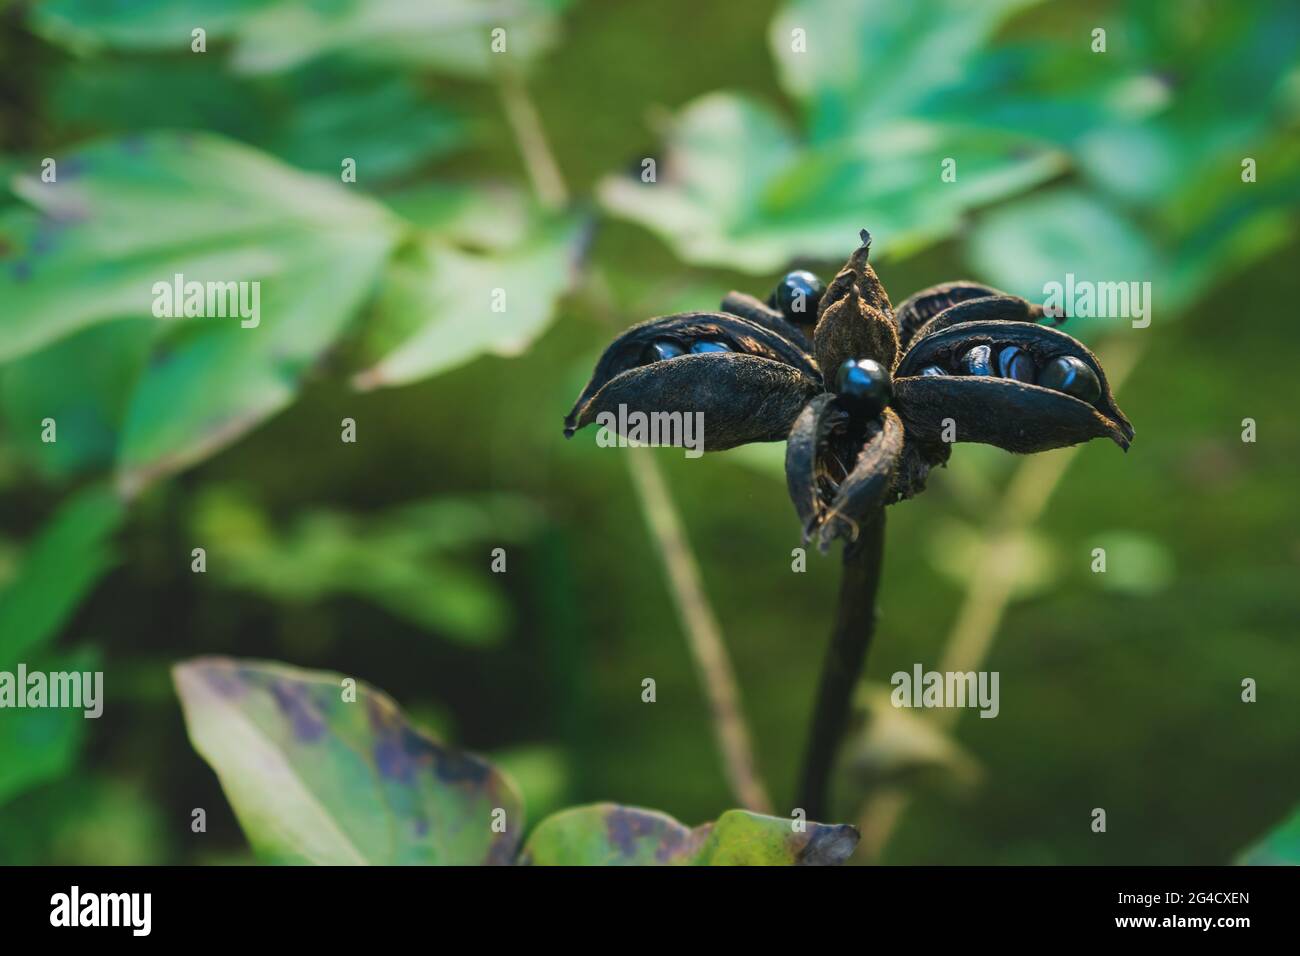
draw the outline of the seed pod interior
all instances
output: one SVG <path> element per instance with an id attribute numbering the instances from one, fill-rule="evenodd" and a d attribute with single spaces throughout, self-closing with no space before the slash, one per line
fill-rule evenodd
<path id="1" fill-rule="evenodd" d="M 1028 323 L 972 322 L 958 324 L 920 339 L 904 357 L 895 373 L 898 379 L 923 375 L 923 371 L 936 366 L 957 376 L 965 371 L 965 357 L 978 347 L 987 346 L 993 356 L 1001 355 L 1008 347 L 1014 347 L 1032 359 L 1038 376 L 1058 358 L 1067 357 L 1077 360 L 1095 375 L 1100 390 L 1095 401 L 1088 403 L 1114 424 L 1127 443 L 1133 436 L 1133 429 L 1115 403 L 1100 364 L 1094 355 L 1078 341 L 1056 329 Z M 1075 401 L 1080 399 L 1061 391 L 1000 376 L 994 383 L 1000 386 L 1041 390 Z"/>
<path id="2" fill-rule="evenodd" d="M 578 425 L 580 412 L 600 390 L 621 374 L 656 361 L 653 354 L 656 343 L 670 344 L 681 351 L 681 356 L 662 359 L 671 362 L 683 361 L 697 344 L 723 344 L 733 353 L 763 358 L 789 366 L 808 379 L 815 381 L 821 379 L 815 362 L 795 344 L 776 332 L 740 317 L 723 313 L 700 312 L 673 315 L 644 322 L 630 328 L 611 343 L 598 362 L 591 379 L 566 418 L 566 434 L 571 434 Z"/>

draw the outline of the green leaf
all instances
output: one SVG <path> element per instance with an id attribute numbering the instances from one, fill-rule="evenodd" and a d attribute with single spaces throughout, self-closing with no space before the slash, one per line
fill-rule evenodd
<path id="1" fill-rule="evenodd" d="M 406 384 L 456 367 L 484 354 L 518 356 L 546 329 L 554 315 L 556 303 L 574 282 L 574 260 L 583 229 L 575 218 L 567 218 L 538 226 L 520 246 L 497 254 L 475 254 L 458 249 L 431 235 L 408 248 L 390 266 L 370 330 L 369 350 L 383 355 L 353 380 L 360 389 Z"/>
<path id="2" fill-rule="evenodd" d="M 795 831 L 795 821 L 735 810 L 726 811 L 718 820 L 692 829 L 657 811 L 603 803 L 564 810 L 542 821 L 529 837 L 520 862 L 539 865 L 841 865 L 853 851 L 860 837 L 854 826 L 807 823 L 804 833 Z"/>
<path id="3" fill-rule="evenodd" d="M 105 3 L 94 0 L 50 0 L 33 6 L 29 23 L 34 31 L 49 40 L 82 52 L 108 47 L 120 49 L 190 51 L 193 28 L 203 27 L 210 42 L 228 36 L 258 10 L 273 4 L 277 0 L 226 0 L 216 5 L 199 0 L 142 0 L 130 3 Z"/>
<path id="4" fill-rule="evenodd" d="M 424 67 L 467 77 L 487 77 L 507 56 L 512 63 L 526 63 L 549 49 L 558 37 L 560 16 L 569 0 L 517 0 L 508 4 L 485 3 L 480 0 L 441 0 L 434 4 L 413 3 L 408 0 L 336 0 L 330 4 L 275 3 L 242 25 L 232 59 L 235 68 L 250 73 L 278 72 L 335 52 L 362 61 L 409 67 Z M 506 50 L 499 54 L 492 53 L 492 30 L 505 29 Z"/>
<path id="5" fill-rule="evenodd" d="M 14 361 L 0 369 L 0 402 L 10 444 L 41 472 L 54 477 L 107 469 L 114 460 L 129 397 L 147 362 L 150 350 L 161 329 L 153 319 L 126 319 L 88 327 Z M 57 442 L 43 442 L 41 422 L 48 417 L 56 421 Z"/>
<path id="6" fill-rule="evenodd" d="M 104 133 L 151 128 L 160 116 L 185 116 L 187 125 L 252 143 L 303 169 L 338 177 L 344 156 L 356 160 L 359 186 L 365 187 L 409 171 L 462 145 L 471 130 L 465 119 L 420 91 L 410 77 L 327 61 L 274 79 L 240 77 L 218 70 L 205 57 L 187 57 L 178 61 L 174 58 L 98 59 L 74 62 L 55 77 L 50 98 L 51 123 L 58 129 L 82 136 L 87 129 Z"/>
<path id="7" fill-rule="evenodd" d="M 178 665 L 173 672 L 192 744 L 214 769 L 255 852 L 268 862 L 329 865 L 382 864 L 466 865 L 511 863 L 524 825 L 522 802 L 509 779 L 480 758 L 438 744 L 410 724 L 389 696 L 357 681 L 355 702 L 345 701 L 342 675 L 301 670 L 273 663 L 201 657 Z M 504 821 L 504 832 L 496 832 L 493 821 Z"/>
<path id="8" fill-rule="evenodd" d="M 91 650 L 51 657 L 43 648 L 58 635 L 78 606 L 116 559 L 108 541 L 124 516 L 121 502 L 102 487 L 91 487 L 67 499 L 27 546 L 17 571 L 0 590 L 0 670 L 14 673 L 19 662 L 27 665 L 29 671 L 95 670 L 98 658 Z M 0 804 L 32 787 L 63 775 L 73 764 L 86 728 L 83 711 L 64 709 L 5 711 L 0 723 Z"/>
<path id="9" fill-rule="evenodd" d="M 99 143 L 61 159 L 56 183 L 16 179 L 14 190 L 36 208 L 0 213 L 0 250 L 8 250 L 8 261 L 0 260 L 0 297 L 9 306 L 0 317 L 0 361 L 20 356 L 94 324 L 125 317 L 153 318 L 156 292 L 182 274 L 186 282 L 237 282 L 258 283 L 260 317 L 156 319 L 165 330 L 128 403 L 117 460 L 119 487 L 130 494 L 158 476 L 183 468 L 235 439 L 290 402 L 308 371 L 341 334 L 369 296 L 404 226 L 382 206 L 338 184 L 304 175 L 256 151 L 208 134 L 160 133 Z"/>
<path id="10" fill-rule="evenodd" d="M 608 211 L 640 223 L 665 239 L 684 260 L 754 272 L 774 271 L 797 256 L 839 261 L 862 227 L 868 228 L 897 254 L 927 244 L 955 229 L 965 209 L 999 199 L 1054 175 L 1064 168 L 1064 158 L 1024 137 L 977 130 L 944 129 L 908 121 L 879 127 L 867 141 L 843 138 L 803 146 L 770 107 L 749 99 L 719 92 L 687 104 L 670 127 L 657 183 L 643 183 L 640 178 L 610 177 L 600 183 L 599 196 Z M 940 184 L 941 163 L 950 156 L 961 156 L 957 181 Z"/>
<path id="11" fill-rule="evenodd" d="M 450 243 L 471 248 L 499 252 L 519 247 L 527 238 L 533 223 L 533 211 L 524 190 L 510 184 L 494 182 L 462 183 L 439 181 L 421 183 L 398 191 L 386 192 L 383 197 L 389 208 L 418 226 Z"/>
<path id="12" fill-rule="evenodd" d="M 1288 818 L 1241 854 L 1238 862 L 1248 865 L 1300 865 L 1300 807 L 1296 807 Z"/>
<path id="13" fill-rule="evenodd" d="M 0 807 L 20 793 L 63 776 L 74 764 L 87 727 L 84 709 L 44 708 L 37 709 L 5 710 L 0 721 Z M 99 656 L 94 650 L 82 650 L 70 655 L 42 655 L 34 660 L 24 660 L 28 672 L 75 672 L 94 671 L 99 665 Z M 14 663 L 3 663 L 0 669 L 13 673 Z"/>
<path id="14" fill-rule="evenodd" d="M 0 593 L 0 669 L 7 669 L 57 635 L 85 596 L 116 559 L 108 541 L 123 517 L 123 506 L 118 499 L 102 487 L 90 487 L 65 501 L 27 548 L 17 574 Z"/>
<path id="15" fill-rule="evenodd" d="M 915 106 L 926 96 L 957 85 L 967 79 L 969 61 L 985 46 L 999 25 L 1011 14 L 1038 0 L 986 0 L 977 4 L 959 0 L 930 0 L 926 3 L 898 3 L 891 0 L 795 0 L 783 6 L 774 19 L 768 35 L 783 87 L 806 105 L 815 139 L 819 134 L 836 135 L 846 127 L 868 134 L 883 121 L 915 113 Z M 797 51 L 791 39 L 794 29 L 805 30 L 806 50 Z"/>
<path id="16" fill-rule="evenodd" d="M 197 541 L 221 542 L 210 548 L 211 572 L 228 585 L 248 589 L 286 603 L 309 606 L 331 596 L 346 595 L 366 600 L 431 633 L 470 645 L 494 645 L 508 632 L 511 621 L 510 607 L 487 568 L 486 559 L 469 567 L 459 555 L 467 546 L 523 540 L 537 526 L 538 516 L 523 500 L 506 497 L 423 501 L 363 517 L 330 510 L 308 510 L 283 532 L 266 526 L 255 505 L 232 492 L 217 490 L 199 499 L 192 528 Z"/>
<path id="17" fill-rule="evenodd" d="M 1109 282 L 1150 281 L 1156 293 L 1169 290 L 1159 280 L 1166 273 L 1166 260 L 1152 242 L 1134 223 L 1091 193 L 1071 188 L 1057 188 L 1012 201 L 981 216 L 965 241 L 966 260 L 974 265 L 979 276 L 994 285 L 1037 302 L 1044 302 L 1046 283 L 1066 284 L 1068 274 L 1074 274 L 1076 281 Z M 1129 318 L 1069 319 L 1071 331 L 1091 322 L 1128 329 Z M 1173 304 L 1155 294 L 1150 304 L 1152 321 L 1161 321 L 1161 310 Z"/>
<path id="18" fill-rule="evenodd" d="M 258 138 L 258 144 L 298 167 L 338 177 L 342 157 L 356 159 L 358 183 L 366 185 L 411 171 L 426 162 L 448 154 L 466 141 L 470 126 L 459 114 L 424 95 L 409 77 L 372 71 L 340 68 L 332 63 L 296 72 L 287 78 L 283 88 L 273 87 L 281 102 L 283 117 Z"/>
<path id="19" fill-rule="evenodd" d="M 389 237 L 355 233 L 320 236 L 315 240 L 315 259 L 306 260 L 306 249 L 299 249 L 293 271 L 264 282 L 261 295 L 262 325 L 244 329 L 239 320 L 199 320 L 209 324 L 183 328 L 159 350 L 134 389 L 117 458 L 118 487 L 129 496 L 163 475 L 177 472 L 216 452 L 292 402 L 313 364 L 319 361 L 360 311 L 391 249 Z"/>
<path id="20" fill-rule="evenodd" d="M 210 42 L 226 39 L 234 44 L 231 60 L 236 69 L 251 73 L 282 72 L 327 55 L 340 54 L 356 60 L 412 67 L 420 66 L 472 77 L 487 75 L 501 58 L 524 63 L 548 49 L 556 39 L 560 17 L 569 0 L 519 0 L 509 3 L 491 3 L 480 0 L 441 0 L 437 3 L 413 3 L 409 0 L 318 0 L 309 3 L 286 0 L 232 0 L 215 6 L 204 0 L 145 0 L 129 4 L 106 4 L 92 0 L 50 0 L 34 7 L 29 23 L 34 31 L 49 40 L 83 52 L 104 49 L 190 52 L 192 28 L 203 26 Z M 492 29 L 505 28 L 507 47 L 498 57 L 491 49 Z"/>

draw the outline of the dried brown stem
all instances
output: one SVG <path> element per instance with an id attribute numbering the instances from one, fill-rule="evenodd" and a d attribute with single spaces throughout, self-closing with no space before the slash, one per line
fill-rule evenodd
<path id="1" fill-rule="evenodd" d="M 882 567 L 885 515 L 882 507 L 875 514 L 864 519 L 858 539 L 845 547 L 836 620 L 824 663 L 802 770 L 798 800 L 810 820 L 825 820 L 829 811 L 830 782 L 839 750 L 850 723 L 853 697 L 864 667 L 866 656 L 876 623 L 876 599 Z"/>

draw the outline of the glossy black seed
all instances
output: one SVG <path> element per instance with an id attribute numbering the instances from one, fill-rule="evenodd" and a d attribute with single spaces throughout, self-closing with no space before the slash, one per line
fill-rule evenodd
<path id="1" fill-rule="evenodd" d="M 1101 396 L 1101 387 L 1097 376 L 1089 365 L 1078 358 L 1071 356 L 1061 356 L 1054 359 L 1045 366 L 1038 378 L 1039 385 L 1069 394 L 1091 404 L 1096 402 Z"/>
<path id="2" fill-rule="evenodd" d="M 1016 346 L 1006 346 L 998 353 L 998 373 L 1000 377 L 1030 383 L 1034 383 L 1036 376 L 1036 366 L 1031 356 L 1022 349 Z"/>
<path id="3" fill-rule="evenodd" d="M 684 349 L 676 343 L 670 340 L 657 340 L 646 345 L 642 352 L 641 359 L 641 364 L 648 364 L 658 361 L 673 358 L 684 354 Z"/>
<path id="4" fill-rule="evenodd" d="M 986 345 L 980 345 L 972 348 L 962 357 L 961 366 L 963 374 L 981 376 L 992 376 L 994 373 L 991 348 Z"/>
<path id="5" fill-rule="evenodd" d="M 816 322 L 820 300 L 827 289 L 825 283 L 813 273 L 803 270 L 797 270 L 789 273 L 780 280 L 771 298 L 771 304 L 780 310 L 785 317 L 791 321 L 803 324 L 812 324 Z"/>
<path id="6" fill-rule="evenodd" d="M 835 378 L 835 388 L 838 404 L 855 417 L 873 418 L 881 413 L 892 398 L 892 384 L 889 372 L 879 363 L 869 359 L 845 360 L 838 369 Z"/>
<path id="7" fill-rule="evenodd" d="M 715 341 L 700 341 L 694 343 L 691 347 L 691 353 L 702 353 L 725 352 L 731 351 L 730 346 L 723 342 Z"/>
<path id="8" fill-rule="evenodd" d="M 931 364 L 922 368 L 918 374 L 921 376 L 943 376 L 949 373 L 938 365 Z"/>

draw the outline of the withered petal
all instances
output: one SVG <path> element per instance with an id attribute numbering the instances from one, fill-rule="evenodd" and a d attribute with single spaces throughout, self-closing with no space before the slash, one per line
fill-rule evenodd
<path id="1" fill-rule="evenodd" d="M 748 320 L 780 334 L 806 351 L 811 351 L 811 345 L 804 331 L 786 318 L 779 310 L 773 308 L 754 296 L 734 290 L 727 293 L 721 304 L 721 310 Z"/>
<path id="2" fill-rule="evenodd" d="M 723 352 L 686 355 L 626 370 L 614 375 L 566 417 L 566 436 L 608 414 L 616 428 L 625 419 L 619 412 L 651 414 L 662 413 L 703 414 L 703 448 L 707 451 L 723 450 L 750 442 L 783 440 L 806 402 L 821 390 L 820 383 L 792 365 L 769 358 L 737 352 Z"/>
<path id="3" fill-rule="evenodd" d="M 812 400 L 801 412 L 788 438 L 786 461 L 787 484 L 791 499 L 801 520 L 805 541 L 816 536 L 820 550 L 826 551 L 837 536 L 854 540 L 862 520 L 872 511 L 888 503 L 892 495 L 895 471 L 903 449 L 904 427 L 892 410 L 887 409 L 862 432 L 852 433 L 847 415 L 834 403 L 834 396 L 825 392 Z"/>
<path id="4" fill-rule="evenodd" d="M 789 433 L 786 450 L 785 465 L 788 491 L 807 538 L 819 522 L 819 516 L 825 508 L 820 491 L 819 446 L 828 440 L 833 427 L 846 424 L 848 416 L 834 404 L 834 394 L 822 393 L 811 400 L 800 412 Z"/>
<path id="5" fill-rule="evenodd" d="M 829 285 L 820 303 L 818 321 L 813 334 L 814 354 L 824 375 L 829 379 L 844 361 L 850 359 L 873 359 L 892 371 L 899 356 L 899 340 L 888 296 L 868 260 L 871 238 L 867 230 L 862 230 L 863 243 Z"/>
<path id="6" fill-rule="evenodd" d="M 943 310 L 924 323 L 916 332 L 914 341 L 918 342 L 927 336 L 942 331 L 955 325 L 970 322 L 1004 321 L 1035 323 L 1044 316 L 1042 307 L 1029 302 L 1023 298 L 996 293 L 988 296 L 966 299 Z"/>
<path id="7" fill-rule="evenodd" d="M 946 421 L 952 419 L 954 441 L 990 444 L 1012 452 L 1031 453 L 1078 444 L 1095 438 L 1109 437 L 1126 451 L 1131 441 L 1131 432 L 1084 401 L 1061 392 L 1013 380 L 968 376 L 927 376 L 895 379 L 895 405 L 907 428 L 909 437 L 926 445 L 941 444 Z"/>
<path id="8" fill-rule="evenodd" d="M 811 356 L 799 345 L 778 332 L 735 315 L 717 312 L 689 312 L 655 318 L 633 326 L 614 339 L 597 362 L 593 375 L 565 420 L 566 436 L 581 425 L 577 424 L 579 412 L 607 383 L 624 372 L 642 366 L 642 352 L 650 343 L 660 340 L 674 341 L 688 350 L 691 342 L 703 339 L 725 341 L 736 353 L 761 357 L 790 366 L 809 378 L 819 380 L 819 373 Z"/>
<path id="9" fill-rule="evenodd" d="M 918 291 L 897 307 L 895 317 L 903 347 L 907 347 L 915 338 L 919 330 L 929 321 L 951 307 L 967 300 L 1005 295 L 1001 291 L 987 285 L 969 280 L 958 280 L 943 283 Z"/>
<path id="10" fill-rule="evenodd" d="M 942 418 L 953 418 L 957 423 L 957 440 L 987 443 L 1013 451 L 1030 452 L 1080 443 L 1096 437 L 1110 437 L 1126 451 L 1134 435 L 1133 428 L 1115 402 L 1105 374 L 1096 356 L 1076 339 L 1054 328 L 1025 322 L 986 321 L 960 323 L 919 338 L 899 364 L 894 382 L 895 406 L 910 428 L 928 443 L 942 427 Z M 997 346 L 1012 343 L 1029 353 L 1040 366 L 1058 356 L 1074 356 L 1088 365 L 1097 376 L 1102 394 L 1094 405 L 1058 391 L 1009 379 L 962 376 L 924 376 L 927 385 L 918 384 L 918 372 L 929 364 L 954 368 L 962 354 L 977 345 Z"/>
<path id="11" fill-rule="evenodd" d="M 848 477 L 842 485 L 819 529 L 818 538 L 820 550 L 826 551 L 835 538 L 844 537 L 851 541 L 856 540 L 861 522 L 873 511 L 889 502 L 896 469 L 902 453 L 904 441 L 904 428 L 898 416 L 887 408 L 879 420 L 879 428 L 864 445 Z"/>

